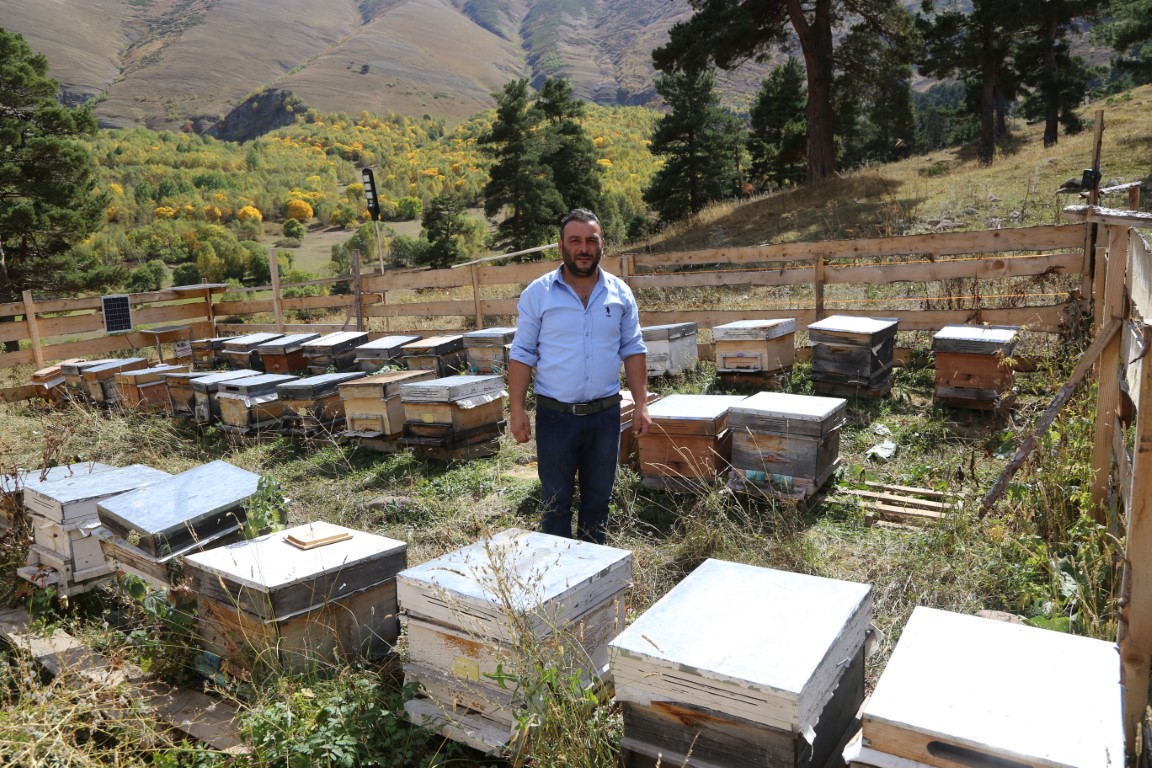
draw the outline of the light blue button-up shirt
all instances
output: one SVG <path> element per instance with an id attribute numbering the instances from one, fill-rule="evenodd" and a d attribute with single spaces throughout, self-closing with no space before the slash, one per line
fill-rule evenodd
<path id="1" fill-rule="evenodd" d="M 518 304 L 519 320 L 510 353 L 511 358 L 536 369 L 535 392 L 568 403 L 586 402 L 615 394 L 620 390 L 620 368 L 623 360 L 631 355 L 646 353 L 635 299 L 628 285 L 618 278 L 603 271 L 585 307 L 573 289 L 565 283 L 559 268 L 533 281 L 522 293 Z"/>

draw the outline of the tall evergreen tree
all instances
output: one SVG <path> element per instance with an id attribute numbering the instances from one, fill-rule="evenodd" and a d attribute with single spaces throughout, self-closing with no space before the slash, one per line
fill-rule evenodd
<path id="1" fill-rule="evenodd" d="M 734 196 L 739 189 L 741 152 L 744 139 L 742 126 L 736 118 L 721 108 L 715 89 L 714 70 L 709 67 L 694 71 L 675 71 L 658 77 L 655 86 L 671 110 L 657 122 L 649 147 L 654 154 L 665 156 L 664 165 L 655 174 L 644 194 L 645 200 L 666 222 L 699 212 L 710 202 Z"/>
<path id="2" fill-rule="evenodd" d="M 599 167 L 596 162 L 595 146 L 581 123 L 584 112 L 584 103 L 573 99 L 569 82 L 562 78 L 545 80 L 536 102 L 544 120 L 544 148 L 541 159 L 551 169 L 554 184 L 562 199 L 566 210 L 581 207 L 600 212 L 602 207 L 602 188 Z"/>
<path id="3" fill-rule="evenodd" d="M 750 157 L 750 175 L 756 188 L 763 189 L 803 181 L 806 171 L 806 149 L 807 143 L 805 117 L 806 92 L 803 67 L 795 58 L 789 57 L 784 63 L 773 68 L 768 77 L 763 80 L 750 112 L 750 128 L 748 140 L 748 150 Z"/>
<path id="4" fill-rule="evenodd" d="M 847 168 L 867 163 L 888 162 L 907 156 L 915 146 L 916 124 L 912 100 L 912 62 L 919 40 L 912 30 L 911 14 L 893 14 L 893 23 L 904 23 L 907 28 L 894 35 L 885 30 L 880 32 L 867 25 L 857 25 L 843 34 L 837 50 L 837 75 L 834 88 L 834 102 L 837 119 L 837 132 L 842 152 L 841 161 Z"/>
<path id="5" fill-rule="evenodd" d="M 1136 82 L 1143 83 L 1152 81 L 1152 0 L 1111 0 L 1110 10 L 1114 21 L 1105 28 L 1104 36 L 1116 52 L 1114 66 L 1132 76 Z"/>
<path id="6" fill-rule="evenodd" d="M 1057 144 L 1060 125 L 1068 132 L 1076 132 L 1082 129 L 1082 122 L 1075 111 L 1086 95 L 1091 72 L 1082 58 L 1071 56 L 1068 37 L 1078 23 L 1098 16 L 1102 0 L 1025 0 L 1025 13 L 1030 22 L 1031 34 L 1023 36 L 1015 56 L 1022 83 L 1032 90 L 1024 102 L 1022 111 L 1026 117 L 1044 119 L 1045 128 L 1043 140 L 1046 147 Z"/>
<path id="7" fill-rule="evenodd" d="M 479 143 L 494 159 L 489 180 L 484 189 L 484 210 L 490 220 L 503 215 L 497 226 L 495 245 L 513 251 L 523 250 L 541 245 L 555 238 L 559 221 L 565 211 L 564 202 L 556 188 L 551 169 L 543 160 L 544 144 L 539 127 L 543 118 L 540 108 L 531 101 L 527 79 L 507 83 L 501 93 L 496 95 L 497 105 L 495 119 L 490 130 L 480 137 Z"/>
<path id="8" fill-rule="evenodd" d="M 47 76 L 48 65 L 44 56 L 32 53 L 22 36 L 0 29 L 0 302 L 19 301 L 23 290 L 63 293 L 102 288 L 123 279 L 123 269 L 106 267 L 95 254 L 74 253 L 72 247 L 103 225 L 108 198 L 98 191 L 95 166 L 86 144 L 79 139 L 96 131 L 95 121 L 86 109 L 69 109 L 56 102 L 58 83 Z"/>
<path id="9" fill-rule="evenodd" d="M 435 269 L 446 269 L 458 260 L 461 252 L 459 239 L 464 227 L 464 204 L 453 194 L 442 194 L 431 201 L 424 209 L 422 219 L 423 236 L 429 241 L 430 246 L 425 256 L 427 264 Z"/>

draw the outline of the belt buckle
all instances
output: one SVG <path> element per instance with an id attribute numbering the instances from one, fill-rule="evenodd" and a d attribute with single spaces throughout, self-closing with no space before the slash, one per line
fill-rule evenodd
<path id="1" fill-rule="evenodd" d="M 570 406 L 572 415 L 581 416 L 589 415 L 595 412 L 594 411 L 595 403 L 575 403 Z"/>

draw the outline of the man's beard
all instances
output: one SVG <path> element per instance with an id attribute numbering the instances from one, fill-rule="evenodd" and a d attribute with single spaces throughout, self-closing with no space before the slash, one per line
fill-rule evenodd
<path id="1" fill-rule="evenodd" d="M 589 277 L 595 274 L 604 252 L 603 246 L 599 248 L 596 253 L 592 263 L 589 268 L 582 268 L 577 265 L 575 256 L 561 243 L 561 253 L 565 270 L 576 277 Z"/>

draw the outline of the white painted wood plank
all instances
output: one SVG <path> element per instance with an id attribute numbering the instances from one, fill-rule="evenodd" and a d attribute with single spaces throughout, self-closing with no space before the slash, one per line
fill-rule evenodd
<path id="1" fill-rule="evenodd" d="M 649 415 L 654 420 L 662 419 L 677 420 L 699 420 L 712 421 L 722 416 L 738 403 L 742 403 L 746 398 L 740 395 L 705 395 L 671 394 L 654 403 L 649 406 Z"/>

